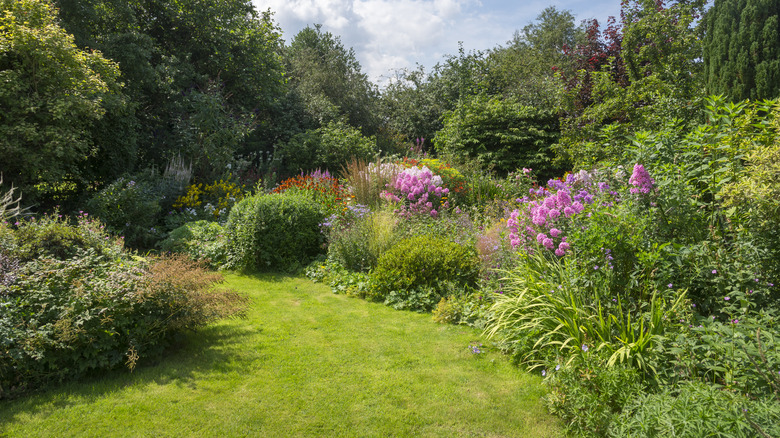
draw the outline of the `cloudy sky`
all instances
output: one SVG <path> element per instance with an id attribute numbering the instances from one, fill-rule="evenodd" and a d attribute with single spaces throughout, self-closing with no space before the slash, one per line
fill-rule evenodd
<path id="1" fill-rule="evenodd" d="M 374 82 L 381 83 L 397 69 L 412 68 L 421 63 L 428 71 L 446 55 L 457 54 L 459 41 L 467 51 L 493 48 L 510 40 L 514 32 L 534 20 L 545 7 L 553 5 L 560 10 L 570 10 L 578 21 L 594 17 L 604 24 L 608 16 L 619 14 L 621 0 L 528 0 L 524 1 L 500 0 L 252 0 L 259 10 L 272 9 L 275 21 L 282 27 L 284 41 L 288 42 L 306 25 L 321 24 L 324 30 L 340 37 L 345 47 L 354 49 L 364 71 Z"/>

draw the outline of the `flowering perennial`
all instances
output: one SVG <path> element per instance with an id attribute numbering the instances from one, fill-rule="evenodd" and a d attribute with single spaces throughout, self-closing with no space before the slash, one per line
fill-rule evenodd
<path id="1" fill-rule="evenodd" d="M 414 214 L 426 214 L 436 218 L 441 208 L 449 208 L 447 197 L 449 189 L 443 186 L 442 177 L 433 174 L 429 168 L 423 166 L 422 168 L 416 167 L 411 167 L 401 172 L 397 177 L 394 184 L 388 186 L 392 191 L 384 190 L 381 195 L 383 199 L 396 203 L 403 203 L 398 212 L 408 217 Z"/>
<path id="2" fill-rule="evenodd" d="M 655 181 L 649 174 L 642 165 L 635 163 L 632 174 L 629 180 L 629 184 L 635 187 L 630 188 L 630 193 L 635 194 L 643 193 L 644 194 L 648 194 L 655 189 L 653 188 Z"/>

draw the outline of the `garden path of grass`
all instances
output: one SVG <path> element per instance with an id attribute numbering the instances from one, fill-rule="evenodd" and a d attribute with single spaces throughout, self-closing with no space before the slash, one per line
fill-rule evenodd
<path id="1" fill-rule="evenodd" d="M 252 296 L 252 304 L 246 319 L 222 321 L 187 337 L 180 347 L 153 366 L 141 366 L 133 373 L 117 372 L 14 400 L 0 402 L 0 436 L 19 437 L 49 436 L 64 437 L 154 436 L 351 437 L 393 436 L 428 437 L 544 437 L 561 435 L 560 422 L 546 413 L 540 398 L 544 394 L 539 378 L 518 370 L 496 351 L 475 355 L 468 348 L 470 342 L 480 342 L 479 332 L 468 328 L 435 324 L 430 315 L 396 311 L 381 305 L 332 294 L 327 287 L 301 278 L 265 275 L 255 277 L 228 275 L 228 286 Z"/>

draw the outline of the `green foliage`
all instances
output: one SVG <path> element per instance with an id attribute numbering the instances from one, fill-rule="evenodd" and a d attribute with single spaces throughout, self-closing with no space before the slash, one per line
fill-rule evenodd
<path id="1" fill-rule="evenodd" d="M 405 239 L 399 242 L 380 257 L 376 268 L 372 274 L 375 289 L 373 297 L 383 300 L 388 304 L 397 308 L 424 311 L 429 311 L 444 297 L 448 296 L 453 290 L 476 287 L 479 276 L 479 260 L 474 249 L 442 238 L 425 236 L 417 236 Z"/>
<path id="2" fill-rule="evenodd" d="M 378 132 L 379 118 L 376 110 L 377 90 L 362 71 L 353 49 L 347 50 L 342 44 L 339 37 L 335 37 L 329 32 L 322 33 L 320 25 L 315 25 L 301 30 L 284 50 L 284 60 L 286 64 L 290 86 L 301 99 L 308 116 L 323 126 L 336 121 L 344 117 L 350 126 L 359 127 L 363 134 L 371 136 Z"/>
<path id="3" fill-rule="evenodd" d="M 227 255 L 226 248 L 225 231 L 219 223 L 203 220 L 189 222 L 171 231 L 166 239 L 160 242 L 158 246 L 162 251 L 186 254 L 191 260 L 202 261 L 212 267 L 219 268 L 225 264 Z"/>
<path id="4" fill-rule="evenodd" d="M 397 219 L 388 211 L 382 211 L 370 212 L 350 206 L 347 212 L 330 220 L 328 236 L 328 256 L 348 269 L 354 271 L 368 271 L 376 267 L 379 259 L 395 242 L 396 237 L 395 230 Z"/>
<path id="5" fill-rule="evenodd" d="M 87 52 L 77 48 L 71 36 L 59 26 L 54 8 L 48 2 L 37 0 L 3 0 L 0 5 L 0 105 L 3 109 L 0 117 L 0 171 L 8 181 L 25 193 L 29 201 L 40 201 L 42 195 L 32 188 L 38 184 L 58 184 L 64 181 L 82 183 L 82 167 L 88 157 L 94 154 L 94 144 L 88 133 L 91 126 L 102 117 L 105 111 L 103 99 L 118 91 L 119 72 L 117 64 L 105 59 L 100 52 Z"/>
<path id="6" fill-rule="evenodd" d="M 548 6 L 536 17 L 535 21 L 518 30 L 505 47 L 496 47 L 489 52 L 487 59 L 489 68 L 485 80 L 488 84 L 487 88 L 492 93 L 515 98 L 521 104 L 538 108 L 553 110 L 557 104 L 557 81 L 553 73 L 563 71 L 571 74 L 574 67 L 571 59 L 566 55 L 566 51 L 582 42 L 584 35 L 583 25 L 575 26 L 575 16 L 568 10 L 559 11 L 555 6 Z"/>
<path id="7" fill-rule="evenodd" d="M 704 42 L 704 61 L 707 91 L 711 94 L 724 94 L 729 101 L 735 102 L 747 99 L 755 100 L 776 98 L 780 93 L 780 33 L 777 22 L 780 18 L 780 5 L 774 0 L 717 0 L 707 12 L 705 19 L 706 30 Z"/>
<path id="8" fill-rule="evenodd" d="M 550 376 L 546 382 L 551 388 L 551 392 L 545 398 L 550 411 L 561 417 L 566 423 L 568 430 L 577 436 L 590 437 L 598 437 L 605 436 L 611 425 L 625 406 L 643 393 L 644 387 L 641 376 L 634 368 L 623 365 L 611 367 L 606 365 L 605 359 L 594 352 L 585 352 L 571 365 L 544 371 Z"/>
<path id="9" fill-rule="evenodd" d="M 196 171 L 204 180 L 222 177 L 230 158 L 269 147 L 267 138 L 270 106 L 284 93 L 283 68 L 280 55 L 281 36 L 269 12 L 259 13 L 250 0 L 182 2 L 167 0 L 133 0 L 125 2 L 114 0 L 56 0 L 64 28 L 75 34 L 78 46 L 99 50 L 122 66 L 122 81 L 132 109 L 126 113 L 114 113 L 112 122 L 95 131 L 94 136 L 114 147 L 98 157 L 105 162 L 92 162 L 94 169 L 116 167 L 109 160 L 119 152 L 137 159 L 139 166 L 163 166 L 166 160 L 180 153 L 195 165 Z M 205 161 L 215 159 L 216 169 L 207 168 Z M 258 130 L 250 122 L 259 122 L 262 129 Z M 133 136 L 132 145 L 122 141 Z M 120 172 L 133 171 L 124 167 Z"/>
<path id="10" fill-rule="evenodd" d="M 178 153 L 189 158 L 195 178 L 202 181 L 216 180 L 230 174 L 234 158 L 240 150 L 243 141 L 255 127 L 255 117 L 251 114 L 245 114 L 238 112 L 229 105 L 224 88 L 211 80 L 199 90 L 193 90 L 184 96 L 182 112 L 175 122 L 174 135 L 178 144 Z"/>
<path id="11" fill-rule="evenodd" d="M 368 273 L 351 271 L 345 268 L 338 262 L 328 257 L 324 262 L 319 260 L 314 261 L 306 270 L 306 276 L 314 282 L 321 282 L 330 286 L 332 292 L 336 294 L 343 294 L 351 297 L 366 298 L 370 295 L 371 289 L 371 278 Z"/>
<path id="12" fill-rule="evenodd" d="M 457 293 L 441 299 L 433 310 L 433 317 L 436 322 L 449 324 L 466 325 L 481 328 L 486 320 L 488 310 L 492 302 L 486 299 L 478 292 L 467 291 L 462 293 Z"/>
<path id="13" fill-rule="evenodd" d="M 704 96 L 700 81 L 701 66 L 698 60 L 701 52 L 701 37 L 695 23 L 705 4 L 702 0 L 673 2 L 668 5 L 651 0 L 633 0 L 622 3 L 622 33 L 612 26 L 606 29 L 607 41 L 598 41 L 597 47 L 607 46 L 610 50 L 605 52 L 600 49 L 594 54 L 585 49 L 581 62 L 590 69 L 579 69 L 568 83 L 561 83 L 561 97 L 559 111 L 561 118 L 561 141 L 554 149 L 559 158 L 572 163 L 574 169 L 587 169 L 602 161 L 614 165 L 622 163 L 621 156 L 630 143 L 626 138 L 641 130 L 653 130 L 673 120 L 684 126 L 697 122 L 700 116 L 699 106 Z"/>
<path id="14" fill-rule="evenodd" d="M 13 239 L 12 247 L 6 249 L 22 262 L 30 262 L 40 258 L 52 258 L 58 260 L 67 260 L 72 258 L 91 254 L 115 258 L 119 257 L 123 244 L 121 239 L 117 239 L 104 232 L 102 223 L 89 219 L 86 213 L 77 218 L 78 226 L 71 225 L 59 215 L 44 216 L 40 218 L 19 222 L 18 228 L 12 233 Z"/>
<path id="15" fill-rule="evenodd" d="M 341 121 L 331 121 L 324 126 L 315 130 L 311 130 L 295 135 L 288 141 L 277 146 L 274 157 L 280 160 L 289 174 L 311 171 L 317 169 L 328 169 L 334 171 L 354 159 L 368 161 L 373 160 L 378 153 L 375 138 L 364 137 L 359 130 L 348 125 Z"/>
<path id="16" fill-rule="evenodd" d="M 168 230 L 164 222 L 164 214 L 171 211 L 173 202 L 183 193 L 187 181 L 169 172 L 160 175 L 153 171 L 147 171 L 131 176 L 121 177 L 98 192 L 87 203 L 88 211 L 101 219 L 111 231 L 123 236 L 128 246 L 135 248 L 150 249 Z"/>
<path id="17" fill-rule="evenodd" d="M 684 438 L 694 438 L 704 436 L 733 437 L 763 437 L 780 435 L 780 427 L 777 421 L 780 416 L 780 405 L 776 401 L 756 400 L 709 385 L 697 382 L 692 382 L 673 389 L 669 389 L 656 393 L 639 394 L 627 401 L 623 413 L 616 417 L 609 432 L 609 436 L 617 437 L 636 436 L 646 436 L 655 437 L 672 436 Z"/>
<path id="18" fill-rule="evenodd" d="M 574 268 L 574 262 L 568 257 L 559 262 L 537 253 L 529 256 L 507 275 L 507 292 L 496 298 L 486 328 L 488 337 L 497 337 L 524 363 L 533 369 L 544 365 L 551 357 L 561 357 L 567 364 L 576 359 L 584 348 L 591 347 L 608 356 L 607 365 L 628 364 L 652 377 L 656 372 L 652 365 L 655 345 L 661 338 L 681 305 L 684 294 L 680 294 L 670 303 L 654 294 L 649 300 L 650 307 L 644 311 L 618 295 L 610 294 L 604 276 L 597 276 L 583 282 Z"/>
<path id="19" fill-rule="evenodd" d="M 292 192 L 248 197 L 236 203 L 230 213 L 225 229 L 228 240 L 227 249 L 227 267 L 244 270 L 259 270 L 294 271 L 306 265 L 323 250 L 324 237 L 320 231 L 320 224 L 325 217 L 321 205 L 304 194 Z"/>
<path id="20" fill-rule="evenodd" d="M 484 166 L 504 174 L 522 167 L 533 168 L 541 178 L 551 177 L 558 173 L 559 169 L 551 163 L 552 157 L 550 146 L 557 141 L 559 134 L 557 120 L 552 113 L 521 105 L 514 100 L 477 96 L 469 100 L 460 102 L 457 108 L 444 115 L 444 127 L 437 134 L 434 142 L 439 153 L 449 156 L 465 156 L 476 159 Z"/>
<path id="21" fill-rule="evenodd" d="M 211 290 L 221 278 L 181 259 L 172 258 L 148 261 L 139 257 L 130 257 L 99 223 L 82 216 L 76 225 L 69 225 L 59 218 L 49 217 L 20 223 L 11 233 L 15 241 L 11 246 L 5 240 L 0 252 L 5 257 L 18 255 L 12 272 L 2 272 L 3 281 L 0 285 L 0 340 L 0 398 L 35 387 L 125 365 L 132 370 L 138 362 L 159 355 L 177 333 L 198 328 L 215 319 L 240 313 L 246 300 L 234 293 Z M 4 262 L 3 271 L 8 269 Z"/>

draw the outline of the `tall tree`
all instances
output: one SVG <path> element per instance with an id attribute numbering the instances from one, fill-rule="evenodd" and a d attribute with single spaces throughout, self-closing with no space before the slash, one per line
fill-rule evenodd
<path id="1" fill-rule="evenodd" d="M 575 19 L 569 10 L 560 11 L 554 6 L 549 6 L 538 15 L 535 21 L 516 31 L 514 36 L 507 46 L 494 48 L 488 56 L 489 69 L 488 80 L 490 84 L 489 88 L 495 92 L 518 99 L 522 103 L 539 107 L 554 108 L 556 82 L 554 76 L 556 70 L 571 75 L 574 65 L 571 58 L 566 54 L 567 50 L 584 42 L 584 26 L 575 26 Z"/>
<path id="2" fill-rule="evenodd" d="M 140 164 L 162 166 L 166 160 L 180 153 L 188 160 L 206 164 L 212 159 L 203 151 L 210 150 L 220 157 L 217 164 L 224 164 L 224 158 L 239 151 L 247 151 L 247 128 L 243 121 L 267 122 L 269 109 L 284 91 L 283 67 L 280 54 L 281 36 L 269 13 L 258 13 L 250 0 L 54 0 L 59 6 L 63 26 L 75 34 L 79 46 L 100 49 L 106 56 L 119 63 L 127 94 L 135 105 L 133 112 L 122 119 L 136 128 Z M 204 149 L 182 144 L 184 138 L 193 138 L 212 143 Z M 110 140 L 121 136 L 103 135 Z M 110 131 L 118 125 L 114 124 L 106 127 Z M 218 152 L 214 148 L 218 146 L 224 149 Z"/>
<path id="3" fill-rule="evenodd" d="M 296 98 L 300 99 L 310 117 L 321 126 L 345 116 L 350 125 L 360 128 L 365 135 L 376 134 L 379 124 L 376 108 L 378 93 L 376 88 L 362 71 L 353 49 L 344 47 L 339 38 L 334 36 L 329 32 L 322 32 L 320 24 L 313 27 L 308 26 L 299 32 L 284 51 L 284 57 L 287 68 L 289 84 Z"/>
<path id="4" fill-rule="evenodd" d="M 710 94 L 724 94 L 730 101 L 769 99 L 780 96 L 780 33 L 778 20 L 780 20 L 780 0 L 715 0 L 714 4 L 707 14 L 704 58 L 707 89 Z"/>
<path id="5" fill-rule="evenodd" d="M 11 182 L 24 193 L 26 201 L 41 201 L 46 193 L 66 183 L 80 183 L 83 179 L 83 163 L 96 153 L 96 145 L 88 132 L 105 114 L 104 101 L 109 100 L 118 110 L 122 103 L 114 99 L 120 88 L 118 81 L 119 71 L 117 65 L 96 52 L 80 50 L 75 44 L 72 36 L 59 26 L 55 9 L 45 0 L 0 0 L 0 109 L 0 170 L 6 182 Z"/>

